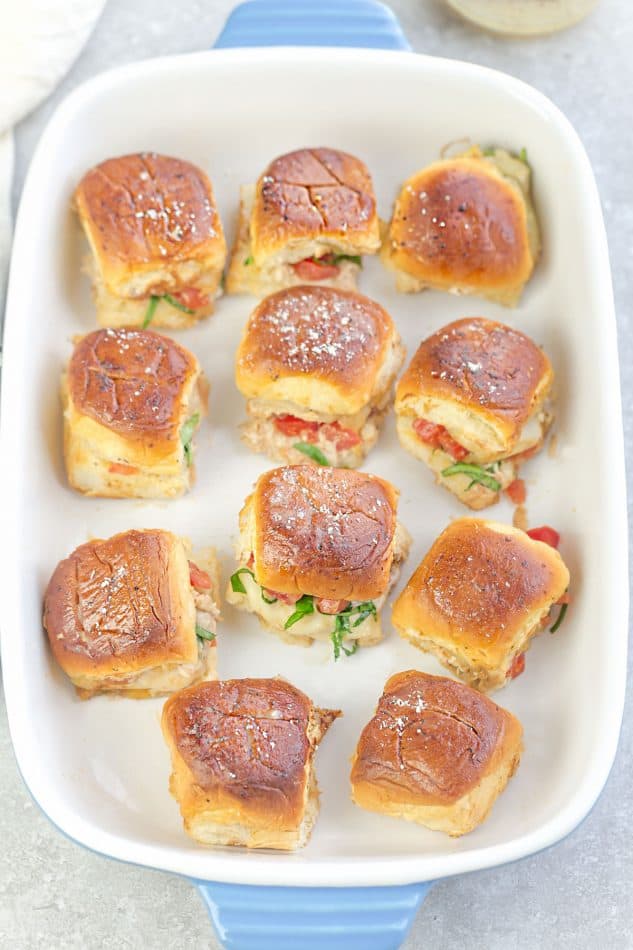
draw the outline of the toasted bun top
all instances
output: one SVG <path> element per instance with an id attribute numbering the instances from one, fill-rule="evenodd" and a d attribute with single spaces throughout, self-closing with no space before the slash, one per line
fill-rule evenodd
<path id="1" fill-rule="evenodd" d="M 569 584 L 569 573 L 558 551 L 543 542 L 533 540 L 521 530 L 499 523 L 472 518 L 461 518 L 453 522 L 440 534 L 398 598 L 393 609 L 393 622 L 400 629 L 412 628 L 438 641 L 453 642 L 479 660 L 484 653 L 488 659 L 499 662 L 504 658 L 517 633 L 534 623 L 562 596 Z"/>
<path id="2" fill-rule="evenodd" d="M 58 564 L 47 587 L 44 604 L 44 623 L 53 653 L 61 666 L 71 677 L 75 674 L 100 676 L 135 671 L 167 661 L 182 660 L 188 662 L 196 659 L 195 608 L 190 586 L 188 562 L 182 542 L 169 532 L 158 530 L 130 530 L 104 540 L 92 540 L 80 546 Z"/>
<path id="3" fill-rule="evenodd" d="M 309 698 L 298 689 L 281 679 L 246 679 L 206 682 L 183 690 L 170 697 L 162 711 L 163 728 L 191 773 L 192 779 L 204 794 L 224 793 L 238 800 L 240 807 L 266 811 L 271 825 L 277 819 L 300 818 L 303 810 L 308 768 L 313 751 L 338 712 L 315 710 Z"/>
<path id="4" fill-rule="evenodd" d="M 236 383 L 246 397 L 260 397 L 271 400 L 287 399 L 316 411 L 328 411 L 352 414 L 364 407 L 371 399 L 390 346 L 398 336 L 390 316 L 378 303 L 358 293 L 325 287 L 297 286 L 273 294 L 262 301 L 253 312 L 243 334 L 236 359 Z"/>
<path id="5" fill-rule="evenodd" d="M 299 149 L 278 157 L 267 168 L 258 181 L 251 221 L 251 243 L 256 264 L 261 264 L 264 258 L 277 252 L 289 243 L 320 238 L 358 247 L 359 252 L 377 250 L 380 243 L 374 191 L 370 174 L 364 163 L 352 155 L 329 148 Z"/>
<path id="6" fill-rule="evenodd" d="M 87 172 L 81 180 L 75 192 L 75 204 L 89 241 L 102 267 L 106 283 L 111 284 L 109 262 L 143 271 L 158 265 L 162 268 L 170 262 L 223 256 L 225 249 L 223 231 L 216 207 L 211 183 L 203 171 L 187 161 L 146 152 L 106 160 Z"/>
<path id="7" fill-rule="evenodd" d="M 396 412 L 406 412 L 408 402 L 414 409 L 420 400 L 455 402 L 463 409 L 487 418 L 494 427 L 502 431 L 504 439 L 509 442 L 518 437 L 525 422 L 550 391 L 553 380 L 552 366 L 544 352 L 524 334 L 501 323 L 481 318 L 465 318 L 445 326 L 422 342 L 398 385 L 396 395 Z"/>
<path id="8" fill-rule="evenodd" d="M 188 394 L 200 372 L 198 361 L 190 352 L 170 338 L 149 330 L 124 329 L 100 329 L 83 337 L 76 345 L 68 367 L 67 381 L 70 397 L 76 410 L 130 440 L 145 441 L 149 436 L 156 442 L 170 442 L 179 438 L 178 429 L 181 420 L 184 394 Z"/>
<path id="9" fill-rule="evenodd" d="M 404 185 L 396 202 L 388 236 L 388 255 L 392 265 L 416 278 L 449 288 L 454 285 L 492 290 L 510 285 L 521 285 L 529 278 L 535 261 L 530 248 L 525 201 L 521 190 L 503 177 L 492 163 L 483 157 L 468 156 L 438 161 L 416 173 Z"/>
<path id="10" fill-rule="evenodd" d="M 352 784 L 368 783 L 385 786 L 385 799 L 420 805 L 444 805 L 456 802 L 493 771 L 508 733 L 521 734 L 520 724 L 512 715 L 470 687 L 451 679 L 409 670 L 392 676 L 387 682 L 374 717 L 362 731 L 352 769 Z"/>
<path id="11" fill-rule="evenodd" d="M 361 601 L 378 597 L 387 589 L 392 560 L 398 492 L 391 484 L 377 477 L 353 470 L 297 465 L 274 469 L 262 475 L 246 505 L 250 526 L 255 576 L 258 583 L 270 589 L 284 593 L 309 594 L 324 598 Z"/>

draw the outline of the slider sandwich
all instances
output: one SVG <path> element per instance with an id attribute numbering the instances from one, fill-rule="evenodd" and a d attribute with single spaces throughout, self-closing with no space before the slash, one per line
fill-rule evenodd
<path id="1" fill-rule="evenodd" d="M 410 670 L 389 677 L 375 714 L 361 734 L 353 760 L 351 776 L 353 801 L 364 809 L 411 821 L 455 837 L 469 833 L 484 821 L 493 805 L 518 767 L 522 750 L 522 726 L 513 715 L 473 689 L 454 680 Z"/>
<path id="2" fill-rule="evenodd" d="M 226 600 L 240 609 L 256 614 L 264 625 L 287 641 L 309 645 L 315 640 L 331 641 L 335 659 L 355 652 L 358 646 L 377 643 L 382 637 L 380 613 L 389 590 L 395 582 L 410 545 L 409 535 L 396 520 L 397 490 L 381 478 L 351 470 L 299 465 L 274 469 L 261 476 L 240 513 L 240 533 L 237 552 L 239 565 L 232 577 Z"/>
<path id="3" fill-rule="evenodd" d="M 346 467 L 358 466 L 376 441 L 393 396 L 393 384 L 404 357 L 404 350 L 391 317 L 379 304 L 355 292 L 303 285 L 280 291 L 262 300 L 251 316 L 243 333 L 236 357 L 236 384 L 247 400 L 248 421 L 242 428 L 242 438 L 249 447 L 279 461 L 298 462 L 310 459 L 318 463 Z"/>
<path id="4" fill-rule="evenodd" d="M 275 158 L 261 176 L 256 185 L 246 185 L 241 188 L 239 225 L 226 282 L 227 293 L 248 293 L 261 297 L 288 286 L 310 283 L 354 290 L 362 262 L 362 254 L 376 254 L 380 247 L 379 223 L 372 181 L 366 166 L 356 157 L 334 149 L 313 148 L 298 150 Z"/>
<path id="5" fill-rule="evenodd" d="M 423 341 L 397 386 L 395 404 L 398 436 L 404 448 L 431 468 L 437 481 L 471 509 L 482 509 L 497 501 L 502 490 L 507 489 L 512 497 L 519 466 L 539 450 L 553 418 L 549 397 L 554 377 L 550 361 L 541 349 L 525 335 L 503 324 L 481 318 L 467 318 L 451 323 Z"/>
<path id="6" fill-rule="evenodd" d="M 404 184 L 396 201 L 381 253 L 383 264 L 396 273 L 396 286 L 399 291 L 410 293 L 429 288 L 459 294 L 474 294 L 508 306 L 516 306 L 540 253 L 539 231 L 531 197 L 531 171 L 525 151 L 516 156 L 501 148 L 481 149 L 475 146 L 455 157 L 439 160 L 417 172 Z"/>
<path id="7" fill-rule="evenodd" d="M 163 733 L 171 754 L 172 764 L 170 791 L 179 804 L 186 832 L 201 844 L 215 846 L 240 846 L 291 851 L 305 846 L 318 815 L 319 795 L 313 759 L 318 745 L 339 711 L 318 708 L 299 690 L 282 679 L 235 679 L 200 684 L 177 693 L 165 703 L 162 716 Z"/>
<path id="8" fill-rule="evenodd" d="M 392 617 L 393 623 L 400 635 L 422 651 L 433 654 L 452 673 L 483 692 L 499 688 L 523 672 L 526 652 L 533 638 L 549 626 L 554 631 L 559 627 L 564 607 L 555 623 L 555 605 L 565 603 L 570 574 L 556 548 L 514 527 L 472 518 L 463 518 L 453 522 L 440 534 L 395 602 Z"/>
<path id="9" fill-rule="evenodd" d="M 91 250 L 88 266 L 92 279 L 98 321 L 101 326 L 146 326 L 180 328 L 190 326 L 213 311 L 226 257 L 226 244 L 210 181 L 203 171 L 187 161 L 147 152 L 108 159 L 87 172 L 76 187 L 74 203 Z"/>
<path id="10" fill-rule="evenodd" d="M 195 472 L 193 438 L 202 418 L 207 412 L 208 386 L 195 356 L 170 338 L 148 330 L 109 329 L 95 331 L 77 341 L 66 372 L 62 378 L 62 398 L 64 409 L 64 456 L 69 481 L 72 487 L 85 494 L 114 497 L 169 498 L 185 493 L 193 483 Z"/>
<path id="11" fill-rule="evenodd" d="M 127 531 L 105 540 L 91 540 L 76 549 L 56 567 L 45 593 L 43 622 L 55 658 L 83 699 L 99 693 L 118 693 L 135 699 L 170 693 L 197 682 L 216 677 L 216 623 L 219 618 L 218 601 L 219 574 L 215 555 L 210 549 L 201 552 L 191 561 L 187 543 L 169 532 L 160 530 Z"/>

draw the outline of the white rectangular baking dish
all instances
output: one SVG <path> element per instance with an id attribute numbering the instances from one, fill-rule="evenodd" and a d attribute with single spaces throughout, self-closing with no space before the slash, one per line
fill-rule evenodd
<path id="1" fill-rule="evenodd" d="M 106 855 L 206 880 L 299 886 L 386 885 L 425 881 L 517 859 L 559 841 L 587 814 L 605 782 L 616 748 L 623 701 L 627 626 L 626 508 L 616 337 L 607 249 L 595 182 L 584 150 L 566 119 L 542 96 L 516 80 L 472 65 L 405 53 L 291 48 L 228 50 L 161 59 L 129 66 L 91 80 L 63 102 L 43 136 L 29 172 L 16 229 L 8 302 L 2 405 L 3 591 L 1 612 L 3 670 L 11 731 L 21 772 L 33 795 L 54 823 L 73 839 Z M 557 449 L 553 458 L 545 452 L 526 467 L 530 524 L 552 523 L 563 535 L 562 552 L 572 571 L 572 606 L 557 636 L 542 635 L 529 653 L 525 674 L 493 697 L 520 717 L 526 729 L 522 766 L 482 828 L 459 840 L 360 810 L 348 798 L 349 761 L 360 729 L 369 718 L 388 674 L 413 667 L 439 674 L 439 665 L 399 639 L 388 625 L 385 643 L 334 664 L 326 645 L 295 649 L 260 629 L 255 619 L 226 608 L 218 639 L 220 676 L 284 675 L 319 703 L 344 709 L 317 755 L 322 811 L 309 845 L 296 855 L 202 849 L 185 836 L 176 804 L 168 792 L 169 759 L 158 727 L 162 700 L 138 701 L 103 697 L 81 703 L 51 660 L 41 628 L 41 601 L 46 582 L 57 561 L 89 536 L 104 536 L 132 527 L 165 527 L 191 537 L 194 545 L 214 543 L 229 574 L 238 511 L 256 476 L 271 464 L 241 447 L 237 430 L 244 408 L 233 383 L 231 359 L 253 299 L 221 299 L 215 316 L 178 338 L 197 354 L 211 381 L 211 416 L 198 435 L 198 484 L 188 497 L 163 504 L 84 499 L 67 488 L 62 465 L 58 382 L 75 334 L 88 332 L 95 324 L 87 283 L 79 270 L 84 247 L 68 203 L 75 183 L 88 167 L 108 156 L 147 148 L 188 158 L 210 172 L 229 237 L 233 234 L 240 183 L 254 180 L 271 157 L 300 145 L 332 145 L 362 156 L 373 173 L 382 217 L 387 217 L 400 181 L 436 157 L 443 145 L 464 136 L 528 151 L 544 239 L 544 255 L 518 309 L 506 310 L 481 300 L 436 294 L 400 296 L 377 260 L 367 262 L 359 288 L 389 308 L 412 354 L 420 340 L 449 320 L 474 314 L 500 319 L 527 332 L 547 349 L 558 375 Z M 365 468 L 391 479 L 401 490 L 401 517 L 415 539 L 401 585 L 447 521 L 466 512 L 397 444 L 392 419 Z M 510 521 L 512 509 L 505 500 L 485 515 Z"/>

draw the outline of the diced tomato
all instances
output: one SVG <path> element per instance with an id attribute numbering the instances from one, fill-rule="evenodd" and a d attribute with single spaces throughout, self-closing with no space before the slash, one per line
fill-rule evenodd
<path id="1" fill-rule="evenodd" d="M 249 559 L 247 563 L 247 568 L 252 569 L 254 565 L 254 555 L 252 551 L 249 558 Z"/>
<path id="2" fill-rule="evenodd" d="M 515 479 L 505 490 L 511 501 L 516 505 L 520 505 L 525 503 L 527 494 L 524 479 Z"/>
<path id="3" fill-rule="evenodd" d="M 308 258 L 291 265 L 299 278 L 303 280 L 312 281 L 316 281 L 338 277 L 339 271 L 339 266 L 333 263 L 333 255 L 327 255 L 318 259 L 313 257 Z"/>
<path id="4" fill-rule="evenodd" d="M 422 418 L 416 418 L 413 424 L 413 429 L 420 440 L 429 444 L 436 444 L 437 436 L 441 431 L 443 427 Z"/>
<path id="5" fill-rule="evenodd" d="M 343 450 L 351 448 L 361 443 L 361 439 L 357 432 L 351 429 L 343 427 L 339 422 L 329 423 L 320 423 L 302 419 L 293 415 L 286 414 L 274 417 L 275 427 L 284 435 L 294 438 L 301 438 L 306 441 L 315 442 L 321 429 L 326 439 L 334 444 L 337 450 Z"/>
<path id="6" fill-rule="evenodd" d="M 206 307 L 209 303 L 209 295 L 193 287 L 189 287 L 171 295 L 180 303 L 184 306 L 191 309 L 200 309 Z"/>
<path id="7" fill-rule="evenodd" d="M 560 537 L 559 533 L 549 526 L 541 526 L 541 527 L 530 529 L 526 532 L 530 538 L 546 543 L 554 548 L 558 548 L 560 541 Z"/>
<path id="8" fill-rule="evenodd" d="M 139 470 L 138 467 L 133 466 L 123 463 L 111 463 L 108 467 L 108 471 L 113 474 L 130 475 L 138 474 Z"/>
<path id="9" fill-rule="evenodd" d="M 413 422 L 413 429 L 420 440 L 432 446 L 440 448 L 452 457 L 456 461 L 461 461 L 469 454 L 468 450 L 451 437 L 445 427 L 436 424 L 424 419 L 418 418 Z"/>
<path id="10" fill-rule="evenodd" d="M 352 429 L 341 426 L 339 422 L 335 422 L 330 424 L 323 424 L 321 428 L 324 436 L 326 440 L 334 443 L 337 450 L 341 451 L 352 448 L 360 444 L 362 440 L 358 433 Z"/>
<path id="11" fill-rule="evenodd" d="M 568 592 L 566 592 L 556 601 L 556 605 L 569 605 L 571 602 L 571 598 Z"/>
<path id="12" fill-rule="evenodd" d="M 206 590 L 211 589 L 212 585 L 209 574 L 202 570 L 193 562 L 189 560 L 190 585 L 199 590 Z"/>
<path id="13" fill-rule="evenodd" d="M 319 423 L 305 420 L 290 414 L 285 414 L 274 417 L 274 423 L 276 428 L 283 434 L 290 437 L 301 437 L 308 441 L 315 441 L 319 427 Z"/>
<path id="14" fill-rule="evenodd" d="M 271 590 L 266 588 L 262 588 L 265 595 L 269 600 L 277 600 L 287 605 L 293 605 L 301 598 L 302 594 L 288 594 Z"/>
<path id="15" fill-rule="evenodd" d="M 316 607 L 318 611 L 324 614 L 332 615 L 337 614 L 346 608 L 350 602 L 346 600 L 337 600 L 322 598 L 316 601 Z"/>
<path id="16" fill-rule="evenodd" d="M 517 655 L 514 659 L 507 672 L 506 677 L 508 679 L 513 679 L 523 673 L 525 668 L 525 654 L 522 653 Z"/>

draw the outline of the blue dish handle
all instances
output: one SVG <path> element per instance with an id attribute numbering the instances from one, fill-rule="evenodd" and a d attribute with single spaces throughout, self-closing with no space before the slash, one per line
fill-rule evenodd
<path id="1" fill-rule="evenodd" d="M 427 883 L 393 887 L 341 888 L 272 887 L 211 883 L 199 881 L 198 885 L 222 945 L 228 950 L 398 950 L 408 934 L 418 909 L 431 885 Z"/>
<path id="2" fill-rule="evenodd" d="M 284 887 L 256 886 L 196 881 L 209 912 L 219 938 L 226 950 L 398 950 L 405 938 L 431 883 L 386 887 Z M 393 13 L 378 0 L 246 0 L 231 13 L 215 44 L 215 48 L 278 46 L 330 46 L 406 50 L 410 47 Z"/>
<path id="3" fill-rule="evenodd" d="M 246 0 L 231 13 L 215 43 L 215 48 L 266 46 L 305 46 L 354 47 L 397 50 L 411 50 L 409 45 L 392 11 L 377 0 Z"/>

